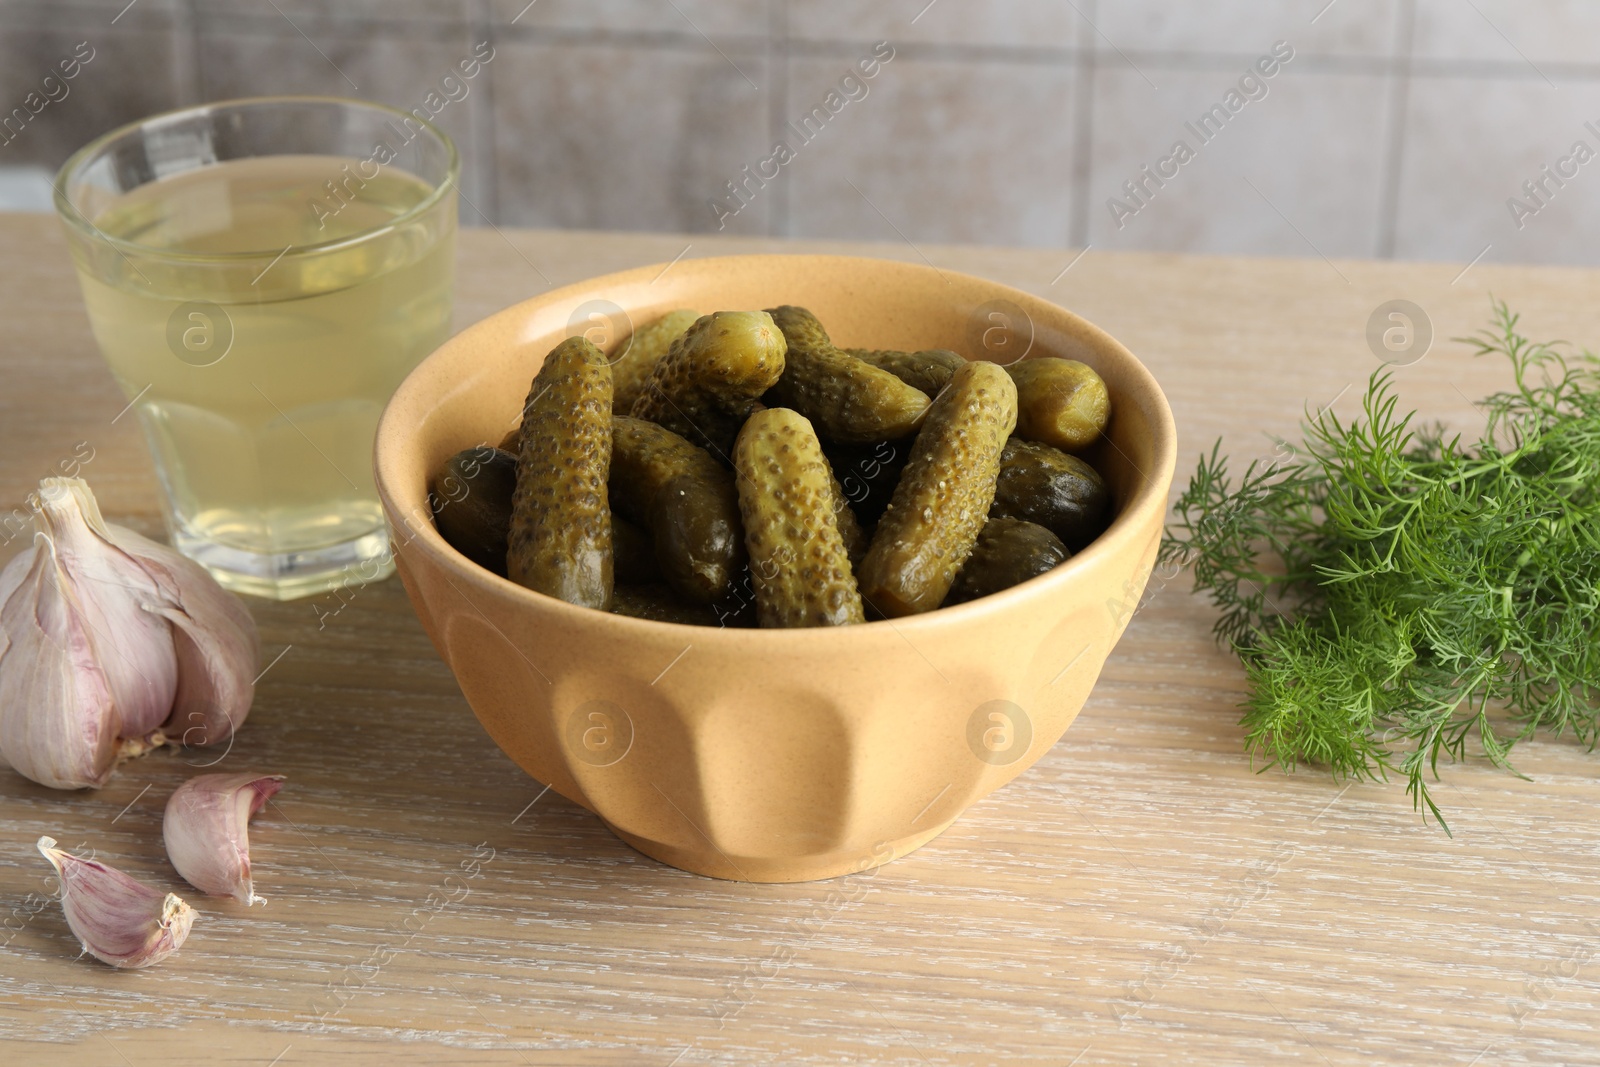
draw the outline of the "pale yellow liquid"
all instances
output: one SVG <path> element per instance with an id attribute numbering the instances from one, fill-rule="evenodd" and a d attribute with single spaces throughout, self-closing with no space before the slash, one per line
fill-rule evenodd
<path id="1" fill-rule="evenodd" d="M 207 254 L 290 250 L 280 261 L 227 269 L 130 257 L 109 277 L 83 276 L 87 306 L 98 343 L 138 413 L 171 504 L 174 540 L 235 588 L 275 596 L 301 595 L 351 579 L 319 573 L 341 558 L 339 547 L 366 540 L 354 558 L 378 556 L 387 541 L 370 468 L 374 431 L 383 406 L 404 375 L 448 334 L 453 274 L 453 217 L 427 234 L 411 225 L 331 253 L 297 253 L 298 249 L 356 235 L 391 222 L 430 194 L 428 184 L 389 166 L 343 201 L 331 199 L 326 183 L 354 160 L 316 156 L 277 156 L 218 163 L 148 184 L 125 195 L 93 221 L 106 234 L 152 247 Z M 206 302 L 198 311 L 176 314 L 187 302 Z M 230 322 L 232 345 L 216 360 Z"/>

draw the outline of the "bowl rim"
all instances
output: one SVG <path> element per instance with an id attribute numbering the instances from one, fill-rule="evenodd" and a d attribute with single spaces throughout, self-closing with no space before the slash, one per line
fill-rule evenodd
<path id="1" fill-rule="evenodd" d="M 844 261 L 927 275 L 929 281 L 974 283 L 1023 307 L 1043 305 L 1067 317 L 1097 351 L 1110 351 L 1148 390 L 1157 469 L 1147 472 L 1128 461 L 1139 477 L 1135 490 L 1107 529 L 1084 549 L 1050 571 L 989 596 L 919 614 L 840 627 L 778 629 L 714 626 L 642 619 L 572 604 L 521 586 L 471 562 L 449 545 L 432 522 L 402 524 L 412 533 L 405 545 L 426 553 L 453 581 L 461 578 L 480 591 L 580 628 L 602 624 L 617 627 L 620 633 L 697 635 L 697 641 L 739 644 L 787 642 L 786 647 L 837 640 L 841 633 L 929 632 L 947 625 L 963 626 L 1020 608 L 1025 600 L 1048 598 L 1113 556 L 1123 544 L 1153 523 L 1160 529 L 1167 509 L 1167 495 L 1176 467 L 1176 428 L 1170 405 L 1156 378 L 1131 350 L 1100 327 L 1067 308 L 1045 298 L 981 276 L 896 259 L 824 253 L 757 253 L 701 257 L 686 261 L 660 262 L 588 278 L 514 303 L 460 330 L 416 365 L 395 390 L 380 416 L 374 444 L 373 473 L 392 541 L 401 524 L 396 517 L 419 512 L 401 507 L 396 436 L 419 419 L 405 417 L 412 409 L 428 410 L 417 393 L 425 366 L 447 359 L 453 350 L 471 343 L 470 336 L 493 328 L 492 324 L 525 318 L 532 309 L 588 298 L 602 290 L 657 278 L 669 267 L 699 267 L 777 260 L 809 262 L 814 270 Z M 427 483 L 417 504 L 427 513 Z"/>

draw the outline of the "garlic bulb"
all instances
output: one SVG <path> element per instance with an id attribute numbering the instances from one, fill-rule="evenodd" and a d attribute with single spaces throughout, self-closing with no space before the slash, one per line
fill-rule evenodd
<path id="1" fill-rule="evenodd" d="M 49 478 L 42 481 L 35 505 L 33 545 L 12 559 L 0 573 L 0 755 L 25 778 L 60 789 L 103 786 L 120 761 L 172 740 L 189 746 L 225 741 L 245 718 L 252 700 L 258 650 L 255 625 L 244 605 L 191 560 L 130 530 L 106 523 L 87 484 L 79 479 Z"/>
<path id="2" fill-rule="evenodd" d="M 159 962 L 183 945 L 197 913 L 177 895 L 162 892 L 96 860 L 80 858 L 56 847 L 56 841 L 48 836 L 39 838 L 37 848 L 60 874 L 62 906 L 68 925 L 86 952 L 116 968 L 142 968 Z"/>
<path id="3" fill-rule="evenodd" d="M 229 774 L 196 775 L 173 792 L 165 808 L 163 834 L 168 856 L 177 872 L 192 885 L 209 895 L 233 897 L 246 905 L 267 901 L 253 892 L 247 828 L 248 821 L 281 787 L 283 775 Z"/>

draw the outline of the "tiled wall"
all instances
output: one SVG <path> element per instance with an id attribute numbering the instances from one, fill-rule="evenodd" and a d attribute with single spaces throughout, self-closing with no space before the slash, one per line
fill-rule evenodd
<path id="1" fill-rule="evenodd" d="M 1600 5 L 1590 0 L 931 0 L 135 0 L 0 0 L 0 107 L 9 110 L 80 40 L 96 49 L 66 98 L 48 105 L 0 154 L 0 202 L 27 197 L 18 164 L 54 166 L 90 135 L 153 111 L 214 98 L 282 92 L 353 94 L 411 108 L 481 40 L 495 49 L 486 71 L 438 119 L 462 146 L 467 222 L 538 226 L 742 233 L 1275 254 L 1600 263 L 1592 220 L 1600 206 L 1600 160 L 1529 199 L 1519 187 L 1583 142 L 1600 154 L 1600 56 Z M 844 80 L 881 40 L 893 48 L 871 79 Z M 1293 54 L 1270 78 L 1246 75 L 1281 40 Z M 1187 127 L 1220 104 L 1227 124 L 1206 142 Z M 804 141 L 794 128 L 807 113 L 822 131 Z M 1517 227 L 1506 201 L 1516 195 L 1531 209 Z M 745 166 L 777 176 L 763 184 L 740 173 Z M 1144 182 L 1140 200 L 1121 192 L 1128 180 Z M 745 204 L 728 193 L 729 180 L 744 181 Z M 1173 147 L 1182 138 L 1194 154 L 1180 164 Z M 781 139 L 793 158 L 768 163 Z"/>

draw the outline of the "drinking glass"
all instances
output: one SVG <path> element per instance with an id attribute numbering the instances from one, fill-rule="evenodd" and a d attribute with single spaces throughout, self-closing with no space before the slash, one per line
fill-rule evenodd
<path id="1" fill-rule="evenodd" d="M 285 600 L 384 576 L 393 569 L 369 459 L 379 413 L 404 375 L 449 335 L 459 159 L 449 138 L 417 115 L 365 102 L 319 97 L 272 97 L 221 102 L 159 115 L 113 131 L 82 148 L 61 168 L 55 195 L 98 346 L 137 415 L 160 481 L 172 543 L 234 590 Z"/>

